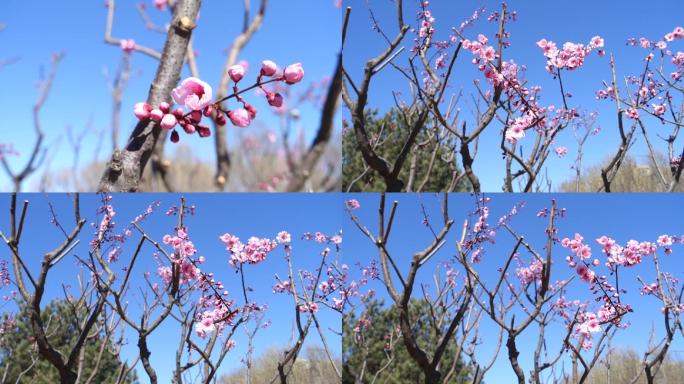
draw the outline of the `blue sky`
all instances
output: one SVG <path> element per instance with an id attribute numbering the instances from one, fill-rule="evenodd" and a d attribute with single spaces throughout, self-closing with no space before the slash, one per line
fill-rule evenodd
<path id="1" fill-rule="evenodd" d="M 615 54 L 619 83 L 624 85 L 621 76 L 639 74 L 643 71 L 643 58 L 647 53 L 642 48 L 627 47 L 624 42 L 631 37 L 646 37 L 652 40 L 660 39 L 675 27 L 682 24 L 679 2 L 671 0 L 652 2 L 646 7 L 639 1 L 602 2 L 582 0 L 568 2 L 511 0 L 507 3 L 509 11 L 515 10 L 518 14 L 517 22 L 508 23 L 511 47 L 505 51 L 505 59 L 527 65 L 526 77 L 531 85 L 543 86 L 541 105 L 562 105 L 558 83 L 544 70 L 545 58 L 535 43 L 542 38 L 555 41 L 559 46 L 568 41 L 586 44 L 592 36 L 599 35 L 605 39 L 607 55 L 601 58 L 593 52 L 579 71 L 562 73 L 566 92 L 574 94 L 568 104 L 581 110 L 599 112 L 598 124 L 602 129 L 600 135 L 589 139 L 584 149 L 584 164 L 595 164 L 616 151 L 619 140 L 614 102 L 595 100 L 595 92 L 602 87 L 602 80 L 610 82 L 609 53 Z M 382 36 L 372 30 L 368 3 L 384 31 L 392 39 L 397 33 L 396 9 L 394 2 L 384 1 L 346 0 L 344 6 L 351 6 L 352 10 L 344 54 L 345 67 L 355 81 L 360 82 L 365 62 L 383 51 L 387 46 Z M 486 7 L 484 16 L 464 32 L 468 38 L 475 39 L 480 32 L 493 39 L 497 26 L 485 19 L 491 12 L 500 9 L 501 1 L 489 0 L 477 2 L 467 2 L 436 0 L 430 2 L 429 8 L 435 18 L 436 40 L 444 40 L 453 27 L 457 27 L 480 7 Z M 505 165 L 500 159 L 500 129 L 492 127 L 483 133 L 474 167 L 481 180 L 483 191 L 501 192 Z M 472 54 L 464 51 L 459 55 L 445 98 L 462 90 L 464 94 L 460 107 L 462 116 L 473 126 L 474 104 L 471 97 L 473 79 L 480 79 L 484 87 L 485 79 L 470 62 Z M 411 101 L 407 80 L 389 65 L 372 79 L 368 106 L 384 112 L 395 104 L 390 90 L 403 92 L 404 98 Z M 547 162 L 550 177 L 556 186 L 575 173 L 569 168 L 574 163 L 577 145 L 569 128 L 556 141 L 556 145 L 568 146 L 569 154 L 561 160 L 553 153 Z M 656 148 L 665 149 L 664 142 L 656 138 L 655 134 L 668 135 L 671 129 L 662 127 L 658 120 L 644 119 Z M 404 21 L 415 27 L 419 1 L 404 1 Z M 408 65 L 406 52 L 412 47 L 415 34 L 409 32 L 403 42 L 406 49 L 394 62 L 403 67 Z M 631 153 L 640 161 L 646 161 L 644 140 L 641 136 Z M 683 42 L 677 40 L 668 46 L 675 52 L 684 49 Z M 533 145 L 523 140 L 523 147 Z"/>
<path id="2" fill-rule="evenodd" d="M 527 196 L 508 194 L 485 194 L 491 198 L 489 223 L 495 223 L 500 216 L 509 212 L 513 205 L 524 201 L 526 205 L 512 221 L 511 226 L 539 251 L 543 251 L 546 240 L 545 230 L 549 219 L 536 218 L 536 213 L 556 199 L 559 208 L 567 208 L 567 216 L 556 223 L 561 237 L 571 237 L 579 231 L 601 261 L 606 261 L 593 240 L 603 235 L 610 236 L 622 244 L 629 240 L 655 241 L 660 234 L 682 235 L 681 216 L 681 198 L 676 195 L 630 194 L 613 194 L 609 196 L 584 194 L 538 194 Z M 387 212 L 393 200 L 399 201 L 388 248 L 402 270 L 407 272 L 412 254 L 422 249 L 432 241 L 432 235 L 422 223 L 422 215 L 419 203 L 424 203 L 435 230 L 441 229 L 441 196 L 436 199 L 434 194 L 389 194 L 387 198 Z M 637 275 L 649 282 L 656 280 L 653 264 L 647 257 L 641 265 L 620 271 L 620 286 L 628 290 L 622 299 L 633 305 L 635 312 L 625 318 L 632 323 L 627 330 L 619 331 L 613 341 L 614 346 L 631 347 L 640 351 L 644 351 L 652 325 L 656 330 L 656 337 L 664 336 L 658 303 L 653 297 L 640 295 Z M 449 213 L 456 222 L 444 245 L 417 275 L 416 294 L 420 295 L 420 283 L 433 284 L 432 277 L 439 263 L 450 260 L 455 254 L 455 243 L 464 220 L 474 207 L 474 198 L 466 194 L 451 194 L 449 198 Z M 370 260 L 377 257 L 376 248 L 347 217 L 344 223 L 346 261 L 351 265 L 358 263 L 367 266 Z M 497 236 L 495 245 L 487 247 L 481 263 L 476 267 L 482 279 L 491 285 L 498 274 L 496 269 L 502 266 L 513 245 L 512 237 L 502 229 Z M 372 232 L 377 235 L 377 215 L 379 196 L 370 194 L 354 194 L 346 197 L 358 199 L 362 208 L 353 211 Z M 517 339 L 526 376 L 531 368 L 532 348 L 526 346 L 536 345 L 538 332 L 531 326 Z M 669 257 L 659 253 L 662 270 L 679 277 L 684 274 L 683 248 L 680 244 Z M 504 348 L 500 353 L 499 358 L 485 380 L 494 383 L 508 382 L 513 374 Z M 490 359 L 495 339 L 486 335 L 496 335 L 496 330 L 491 321 L 484 319 L 480 333 L 483 343 L 478 349 L 478 360 L 486 362 Z M 564 259 L 568 252 L 559 245 L 554 247 L 552 281 L 568 278 L 574 274 Z M 566 295 L 568 299 L 591 300 L 586 284 L 576 280 L 572 282 Z M 561 326 L 547 328 L 549 347 L 552 352 L 559 349 Z M 670 350 L 675 357 L 684 358 L 684 341 L 678 337 Z M 385 289 L 378 281 L 372 285 L 378 297 L 390 301 Z M 528 254 L 521 252 L 523 259 L 529 262 Z M 358 279 L 358 267 L 353 270 Z M 607 272 L 604 266 L 600 271 Z"/>
<path id="3" fill-rule="evenodd" d="M 24 156 L 10 160 L 15 170 L 24 165 L 34 138 L 31 109 L 37 97 L 36 84 L 42 68 L 47 71 L 52 53 L 65 52 L 66 56 L 60 65 L 52 91 L 41 113 L 47 144 L 52 146 L 60 135 L 65 136 L 68 124 L 79 133 L 92 118 L 94 128 L 107 131 L 100 159 L 108 158 L 111 145 L 109 131 L 112 100 L 102 71 L 115 72 L 121 57 L 121 48 L 103 43 L 107 10 L 103 1 L 44 2 L 38 12 L 34 3 L 12 0 L 5 2 L 0 22 L 7 27 L 0 34 L 0 60 L 17 57 L 19 61 L 0 70 L 0 80 L 3 84 L 0 94 L 0 105 L 13 112 L 4 119 L 1 143 L 12 143 Z M 282 66 L 301 61 L 305 69 L 305 80 L 291 90 L 295 93 L 304 92 L 309 83 L 332 75 L 339 48 L 341 21 L 340 13 L 331 0 L 304 0 L 295 2 L 269 1 L 263 27 L 256 33 L 239 58 L 252 63 L 245 80 L 253 81 L 262 60 L 270 59 Z M 193 34 L 194 46 L 199 53 L 197 60 L 201 77 L 214 87 L 218 82 L 226 55 L 224 51 L 242 29 L 243 1 L 204 1 L 201 9 L 200 21 Z M 156 59 L 137 53 L 132 56 L 132 77 L 123 97 L 120 141 L 122 146 L 136 121 L 133 111 L 134 103 L 145 100 L 157 66 Z M 162 50 L 165 35 L 147 30 L 135 7 L 138 1 L 117 1 L 113 36 L 117 38 L 133 38 L 140 44 Z M 262 99 L 250 92 L 247 99 L 261 111 L 256 121 L 245 134 L 260 132 L 268 128 L 280 132 L 279 121 Z M 191 145 L 198 157 L 214 162 L 213 139 L 200 140 L 197 136 L 187 137 L 182 135 L 182 142 Z M 309 103 L 305 103 L 300 110 L 307 138 L 312 138 L 319 124 L 319 112 Z M 67 141 L 63 136 L 60 155 L 54 158 L 52 170 L 70 166 L 72 160 Z M 161 12 L 154 8 L 152 0 L 140 0 L 148 5 L 148 13 L 154 22 L 162 26 L 170 20 L 169 11 Z M 82 162 L 90 162 L 98 133 L 92 132 L 85 140 Z M 4 173 L 0 177 L 0 190 L 9 190 L 9 183 Z M 30 187 L 38 178 L 33 178 L 25 184 Z M 235 143 L 235 138 L 231 133 L 228 143 Z M 189 71 L 184 69 L 182 77 L 189 77 Z M 259 1 L 252 1 L 253 13 Z"/>
<path id="4" fill-rule="evenodd" d="M 294 268 L 312 270 L 318 266 L 323 245 L 298 239 L 303 233 L 319 231 L 330 235 L 340 231 L 342 209 L 339 194 L 281 194 L 274 196 L 255 194 L 188 194 L 188 205 L 197 205 L 197 214 L 186 219 L 190 236 L 200 255 L 204 255 L 207 261 L 201 269 L 215 273 L 215 278 L 223 282 L 230 293 L 240 304 L 241 287 L 239 277 L 228 263 L 229 257 L 218 237 L 227 231 L 245 240 L 251 236 L 274 238 L 280 230 L 289 230 L 293 237 L 293 252 Z M 256 356 L 268 347 L 285 345 L 289 339 L 294 317 L 291 307 L 291 297 L 283 294 L 273 294 L 274 273 L 287 277 L 287 265 L 284 259 L 284 253 L 280 247 L 262 263 L 245 268 L 247 284 L 255 290 L 249 294 L 252 300 L 270 306 L 265 319 L 273 322 L 270 328 L 258 332 L 255 342 Z M 63 226 L 68 230 L 72 229 L 73 213 L 69 195 L 61 194 L 24 194 L 19 196 L 19 201 L 26 199 L 30 201 L 21 248 L 31 270 L 38 270 L 42 255 L 64 239 L 59 230 L 50 221 L 48 202 L 52 203 Z M 112 204 L 116 211 L 115 221 L 120 229 L 155 201 L 160 201 L 161 205 L 156 212 L 141 224 L 156 240 L 173 231 L 178 218 L 165 215 L 167 208 L 180 205 L 180 194 L 115 194 Z M 160 328 L 150 338 L 151 361 L 159 376 L 160 382 L 170 382 L 179 330 L 174 321 Z M 61 283 L 77 286 L 77 274 L 80 269 L 71 253 L 48 275 L 48 287 L 45 302 L 62 295 Z M 80 237 L 81 242 L 74 250 L 74 255 L 87 256 L 87 245 L 95 231 L 89 224 L 100 219 L 95 215 L 101 196 L 94 194 L 81 195 L 81 214 L 88 220 Z M 151 271 L 153 281 L 157 281 L 156 272 L 157 265 L 152 256 L 153 248 L 145 244 L 138 263 L 131 276 L 133 292 L 144 282 L 142 276 L 145 271 Z M 336 355 L 341 353 L 340 338 L 328 329 L 340 331 L 339 316 L 325 309 L 318 312 L 322 328 L 326 330 L 327 341 Z M 240 366 L 245 352 L 246 340 L 243 330 L 236 332 L 237 347 L 227 357 L 220 371 L 224 373 Z M 9 233 L 9 195 L 4 195 L 0 200 L 0 232 Z M 139 238 L 137 234 L 122 248 L 122 256 L 114 266 L 115 273 L 125 266 Z M 136 340 L 130 333 L 129 345 L 124 348 L 124 357 L 130 358 L 137 353 Z M 133 317 L 137 316 L 140 296 L 132 293 L 129 297 Z M 308 345 L 320 344 L 318 335 L 314 329 L 307 340 Z M 0 252 L 0 259 L 9 260 L 9 250 L 4 246 Z M 3 311 L 12 311 L 15 305 L 10 303 L 3 306 Z M 145 381 L 144 370 L 139 366 L 138 375 Z M 10 288 L 4 288 L 2 294 L 8 294 Z"/>

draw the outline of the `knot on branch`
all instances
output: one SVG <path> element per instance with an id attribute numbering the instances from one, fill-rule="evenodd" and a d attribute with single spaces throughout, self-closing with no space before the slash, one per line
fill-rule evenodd
<path id="1" fill-rule="evenodd" d="M 178 20 L 175 26 L 179 33 L 184 34 L 189 34 L 196 26 L 196 24 L 190 18 L 186 16 L 181 16 Z"/>

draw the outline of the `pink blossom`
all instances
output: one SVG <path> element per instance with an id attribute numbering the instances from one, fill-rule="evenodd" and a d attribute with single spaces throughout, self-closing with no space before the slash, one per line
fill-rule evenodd
<path id="1" fill-rule="evenodd" d="M 303 79 L 304 75 L 304 71 L 301 63 L 296 63 L 290 65 L 285 68 L 283 75 L 286 83 L 290 84 L 294 84 L 299 82 Z"/>
<path id="2" fill-rule="evenodd" d="M 136 47 L 136 42 L 132 39 L 122 39 L 120 43 L 120 46 L 122 50 L 126 53 L 130 53 L 134 51 Z"/>
<path id="3" fill-rule="evenodd" d="M 143 102 L 139 102 L 135 104 L 134 109 L 134 113 L 137 118 L 141 120 L 148 118 L 152 109 L 152 107 L 147 103 Z"/>
<path id="4" fill-rule="evenodd" d="M 212 89 L 208 84 L 197 78 L 193 77 L 189 77 L 181 82 L 180 86 L 174 89 L 171 93 L 174 100 L 178 104 L 182 104 L 192 110 L 199 111 L 206 107 L 211 103 L 212 95 Z"/>
<path id="5" fill-rule="evenodd" d="M 165 114 L 162 119 L 160 124 L 162 128 L 166 129 L 170 129 L 174 127 L 177 123 L 177 121 L 176 117 L 172 114 Z"/>
<path id="6" fill-rule="evenodd" d="M 163 11 L 165 10 L 168 2 L 168 0 L 154 0 L 154 5 L 158 10 Z"/>
<path id="7" fill-rule="evenodd" d="M 227 71 L 232 81 L 236 82 L 236 83 L 240 81 L 243 77 L 245 73 L 245 69 L 242 65 L 238 64 L 229 67 Z"/>
<path id="8" fill-rule="evenodd" d="M 595 273 L 589 269 L 586 265 L 582 264 L 583 265 L 578 266 L 576 270 L 577 274 L 579 275 L 581 280 L 587 282 L 593 282 L 595 278 Z"/>
<path id="9" fill-rule="evenodd" d="M 665 113 L 666 111 L 666 105 L 664 104 L 652 104 L 653 109 L 653 113 L 658 116 L 659 116 Z"/>
<path id="10" fill-rule="evenodd" d="M 360 203 L 355 199 L 350 199 L 346 201 L 346 206 L 350 209 L 352 210 L 360 208 Z"/>
<path id="11" fill-rule="evenodd" d="M 242 108 L 238 108 L 238 109 L 228 112 L 228 116 L 232 124 L 238 127 L 242 127 L 243 128 L 248 126 L 251 122 L 250 114 L 246 109 Z"/>
<path id="12" fill-rule="evenodd" d="M 671 237 L 667 235 L 662 235 L 658 237 L 657 242 L 659 245 L 665 247 L 672 246 L 673 242 Z"/>
<path id="13" fill-rule="evenodd" d="M 562 158 L 563 157 L 568 154 L 568 150 L 566 147 L 562 146 L 558 147 L 557 146 L 554 150 L 557 155 Z"/>
<path id="14" fill-rule="evenodd" d="M 593 48 L 603 48 L 604 46 L 604 39 L 599 36 L 594 36 L 590 41 L 590 47 Z"/>
<path id="15" fill-rule="evenodd" d="M 639 116 L 639 111 L 636 109 L 631 107 L 627 109 L 626 114 L 628 118 L 633 119 L 638 119 L 640 115 Z"/>
<path id="16" fill-rule="evenodd" d="M 281 244 L 289 244 L 291 241 L 291 236 L 289 232 L 285 231 L 278 232 L 276 240 Z"/>
<path id="17" fill-rule="evenodd" d="M 277 71 L 277 67 L 276 63 L 270 60 L 263 60 L 262 63 L 261 74 L 269 77 L 274 75 Z"/>

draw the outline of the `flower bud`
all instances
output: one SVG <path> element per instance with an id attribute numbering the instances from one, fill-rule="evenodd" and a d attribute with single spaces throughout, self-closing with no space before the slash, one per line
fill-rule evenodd
<path id="1" fill-rule="evenodd" d="M 243 128 L 248 126 L 251 122 L 250 113 L 246 109 L 241 108 L 228 112 L 228 117 L 231 121 L 232 124 L 238 127 L 242 127 Z"/>
<path id="2" fill-rule="evenodd" d="M 256 118 L 257 111 L 251 104 L 245 103 L 244 108 L 248 111 L 249 115 L 252 120 Z"/>
<path id="3" fill-rule="evenodd" d="M 209 127 L 201 125 L 198 125 L 197 127 L 197 131 L 199 135 L 199 136 L 203 138 L 208 137 L 211 135 L 211 131 Z"/>
<path id="4" fill-rule="evenodd" d="M 265 76 L 273 76 L 277 71 L 277 67 L 276 63 L 270 60 L 263 60 L 262 63 L 261 74 Z"/>
<path id="5" fill-rule="evenodd" d="M 218 114 L 215 120 L 216 123 L 220 126 L 224 126 L 226 123 L 226 119 L 224 114 L 220 113 L 221 114 Z"/>
<path id="6" fill-rule="evenodd" d="M 242 79 L 245 73 L 245 68 L 241 65 L 239 63 L 228 68 L 228 73 L 231 79 L 232 80 L 237 83 L 238 82 Z"/>
<path id="7" fill-rule="evenodd" d="M 173 130 L 171 134 L 171 141 L 174 143 L 178 143 L 179 141 L 179 135 L 177 131 L 175 130 Z"/>
<path id="8" fill-rule="evenodd" d="M 174 127 L 177 123 L 177 121 L 176 117 L 172 114 L 165 114 L 162 119 L 160 124 L 162 128 L 166 129 L 170 129 Z"/>
<path id="9" fill-rule="evenodd" d="M 195 110 L 194 112 L 193 110 L 189 116 L 192 122 L 197 123 L 199 123 L 200 122 L 202 118 L 202 114 L 199 110 Z"/>
<path id="10" fill-rule="evenodd" d="M 152 109 L 150 105 L 147 103 L 143 102 L 139 102 L 135 104 L 134 109 L 134 113 L 137 118 L 141 120 L 148 118 Z"/>
<path id="11" fill-rule="evenodd" d="M 281 107 L 283 103 L 283 98 L 281 94 L 279 93 L 268 93 L 267 96 L 267 100 L 269 104 L 270 105 L 277 108 Z"/>
<path id="12" fill-rule="evenodd" d="M 304 75 L 304 71 L 301 63 L 295 63 L 297 64 L 292 64 L 286 67 L 283 74 L 284 78 L 287 84 L 294 84 L 299 82 L 303 79 Z"/>
<path id="13" fill-rule="evenodd" d="M 169 113 L 170 109 L 170 104 L 166 102 L 163 102 L 159 104 L 159 108 L 162 112 L 167 113 Z"/>
<path id="14" fill-rule="evenodd" d="M 160 122 L 162 119 L 164 115 L 164 113 L 159 109 L 153 109 L 150 113 L 150 114 L 149 118 L 154 121 L 156 122 Z"/>
<path id="15" fill-rule="evenodd" d="M 184 124 L 182 126 L 184 130 L 187 134 L 192 134 L 196 132 L 196 129 L 194 125 L 192 124 Z"/>
<path id="16" fill-rule="evenodd" d="M 179 108 L 176 108 L 173 112 L 173 113 L 179 121 L 180 120 L 182 119 L 185 113 L 184 113 L 183 109 Z"/>
<path id="17" fill-rule="evenodd" d="M 215 108 L 213 104 L 209 104 L 203 111 L 203 115 L 206 117 L 211 117 L 213 114 L 215 110 Z"/>

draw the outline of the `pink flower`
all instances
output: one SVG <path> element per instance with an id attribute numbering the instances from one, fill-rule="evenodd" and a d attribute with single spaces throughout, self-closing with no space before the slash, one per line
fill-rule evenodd
<path id="1" fill-rule="evenodd" d="M 265 76 L 272 76 L 276 73 L 277 69 L 277 67 L 276 63 L 270 60 L 263 60 L 262 63 L 261 74 Z"/>
<path id="2" fill-rule="evenodd" d="M 134 113 L 137 118 L 141 120 L 148 118 L 152 109 L 152 107 L 147 103 L 143 102 L 139 102 L 135 104 L 134 109 Z"/>
<path id="3" fill-rule="evenodd" d="M 154 0 L 154 4 L 157 9 L 161 11 L 164 11 L 166 8 L 168 0 Z"/>
<path id="4" fill-rule="evenodd" d="M 250 114 L 247 110 L 242 108 L 238 108 L 238 109 L 228 112 L 228 116 L 232 124 L 238 127 L 242 127 L 243 128 L 248 126 L 251 122 Z"/>
<path id="5" fill-rule="evenodd" d="M 589 269 L 586 265 L 582 264 L 583 265 L 578 266 L 576 270 L 577 274 L 579 275 L 581 280 L 589 283 L 593 282 L 595 277 L 595 273 Z"/>
<path id="6" fill-rule="evenodd" d="M 360 203 L 355 199 L 351 199 L 346 201 L 346 205 L 348 208 L 353 210 L 356 209 L 360 208 Z"/>
<path id="7" fill-rule="evenodd" d="M 658 237 L 657 241 L 660 246 L 667 247 L 672 245 L 673 243 L 672 239 L 670 236 L 666 235 L 662 235 Z"/>
<path id="8" fill-rule="evenodd" d="M 304 71 L 301 63 L 296 63 L 290 65 L 285 68 L 283 75 L 286 83 L 290 84 L 294 84 L 299 82 L 303 79 L 304 75 Z"/>
<path id="9" fill-rule="evenodd" d="M 665 104 L 652 104 L 653 109 L 653 113 L 658 116 L 659 116 L 665 113 L 666 112 L 666 108 Z"/>
<path id="10" fill-rule="evenodd" d="M 604 46 L 604 39 L 599 36 L 594 36 L 590 41 L 590 47 L 593 48 L 603 48 Z"/>
<path id="11" fill-rule="evenodd" d="M 122 39 L 120 43 L 120 46 L 122 50 L 126 53 L 130 53 L 134 51 L 136 47 L 136 42 L 132 39 Z"/>
<path id="12" fill-rule="evenodd" d="M 183 104 L 188 108 L 197 111 L 201 110 L 211 103 L 212 95 L 212 89 L 208 84 L 197 78 L 193 77 L 189 77 L 181 82 L 180 86 L 174 89 L 171 93 L 174 100 L 178 104 Z"/>
<path id="13" fill-rule="evenodd" d="M 640 115 L 637 109 L 631 107 L 627 109 L 626 114 L 628 118 L 633 119 L 638 119 Z"/>
<path id="14" fill-rule="evenodd" d="M 525 137 L 525 132 L 524 128 L 518 125 L 516 125 L 509 127 L 506 131 L 505 136 L 506 140 L 510 142 L 516 142 L 520 139 Z"/>
<path id="15" fill-rule="evenodd" d="M 245 73 L 245 69 L 242 65 L 238 64 L 229 67 L 227 71 L 231 79 L 232 80 L 237 83 L 238 82 L 242 79 Z"/>
<path id="16" fill-rule="evenodd" d="M 287 244 L 291 242 L 291 234 L 286 231 L 282 231 L 278 233 L 277 236 L 276 240 L 281 244 Z"/>
<path id="17" fill-rule="evenodd" d="M 177 123 L 177 121 L 176 117 L 172 114 L 165 114 L 162 119 L 160 124 L 162 128 L 166 129 L 170 129 L 174 127 Z"/>
<path id="18" fill-rule="evenodd" d="M 568 149 L 566 147 L 562 146 L 560 147 L 558 147 L 554 150 L 557 155 L 562 158 L 563 157 L 568 153 Z"/>

